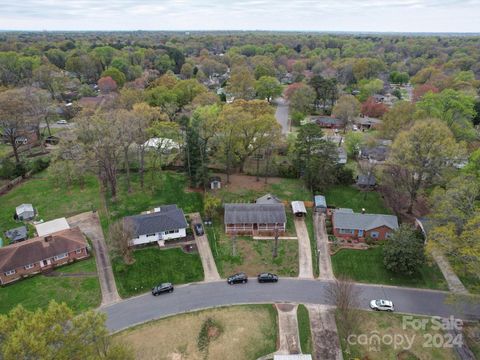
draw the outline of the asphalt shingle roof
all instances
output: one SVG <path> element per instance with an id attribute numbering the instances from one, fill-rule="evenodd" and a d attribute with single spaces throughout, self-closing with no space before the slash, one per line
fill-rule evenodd
<path id="1" fill-rule="evenodd" d="M 333 221 L 335 228 L 343 229 L 368 230 L 374 229 L 382 226 L 386 226 L 394 230 L 398 229 L 398 221 L 397 217 L 393 215 L 373 214 L 369 214 L 351 213 L 343 211 L 335 211 L 333 215 Z"/>
<path id="2" fill-rule="evenodd" d="M 286 223 L 286 218 L 285 209 L 283 204 L 275 204 L 242 203 L 238 204 L 224 204 L 225 209 L 224 224 L 248 224 L 271 223 Z"/>
<path id="3" fill-rule="evenodd" d="M 167 205 L 165 206 L 161 206 L 159 211 L 149 214 L 126 217 L 124 221 L 129 222 L 133 225 L 133 229 L 136 236 L 149 234 L 185 228 L 188 226 L 183 211 L 175 205 Z"/>

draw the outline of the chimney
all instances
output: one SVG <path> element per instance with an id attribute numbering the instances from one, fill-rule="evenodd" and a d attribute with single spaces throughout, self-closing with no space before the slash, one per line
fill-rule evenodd
<path id="1" fill-rule="evenodd" d="M 44 237 L 44 241 L 47 243 L 51 241 L 52 239 L 53 241 L 53 237 L 52 235 L 48 235 Z"/>

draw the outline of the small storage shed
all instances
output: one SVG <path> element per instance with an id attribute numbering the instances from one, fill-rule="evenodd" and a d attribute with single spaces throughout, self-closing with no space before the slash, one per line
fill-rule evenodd
<path id="1" fill-rule="evenodd" d="M 30 220 L 34 218 L 35 216 L 35 212 L 32 204 L 22 204 L 16 207 L 16 218 L 19 220 Z"/>
<path id="2" fill-rule="evenodd" d="M 215 176 L 210 178 L 210 189 L 214 190 L 217 189 L 221 189 L 221 178 L 219 176 Z"/>
<path id="3" fill-rule="evenodd" d="M 301 217 L 307 214 L 307 212 L 303 201 L 292 201 L 291 204 L 293 213 L 298 217 Z"/>
<path id="4" fill-rule="evenodd" d="M 315 212 L 326 213 L 327 211 L 327 206 L 325 197 L 321 195 L 315 195 L 314 200 L 314 206 Z"/>
<path id="5" fill-rule="evenodd" d="M 9 239 L 9 243 L 12 244 L 16 242 L 18 242 L 23 241 L 27 239 L 27 228 L 24 226 L 22 226 L 17 228 L 11 229 L 5 232 L 5 236 Z"/>

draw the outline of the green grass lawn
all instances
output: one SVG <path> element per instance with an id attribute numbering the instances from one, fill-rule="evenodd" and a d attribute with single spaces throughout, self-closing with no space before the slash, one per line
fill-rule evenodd
<path id="1" fill-rule="evenodd" d="M 329 188 L 325 195 L 328 206 L 332 206 L 352 209 L 356 212 L 360 212 L 364 207 L 367 213 L 389 214 L 392 212 L 385 207 L 384 202 L 379 193 L 373 191 L 371 192 L 362 192 L 352 186 L 338 185 Z"/>
<path id="2" fill-rule="evenodd" d="M 342 249 L 332 257 L 332 264 L 335 276 L 344 275 L 355 281 L 369 283 L 425 288 L 444 290 L 448 290 L 446 282 L 436 264 L 429 266 L 425 264 L 416 276 L 406 276 L 395 274 L 387 270 L 383 264 L 382 246 L 378 246 L 367 250 L 358 250 Z"/>
<path id="3" fill-rule="evenodd" d="M 6 144 L 0 143 L 0 159 L 6 156 L 6 155 L 12 151 L 12 147 L 10 145 Z"/>
<path id="4" fill-rule="evenodd" d="M 203 270 L 200 258 L 198 254 L 188 254 L 177 248 L 165 250 L 161 250 L 158 248 L 150 247 L 134 251 L 134 256 L 135 262 L 131 265 L 125 265 L 121 259 L 117 258 L 112 260 L 113 269 L 116 276 L 116 281 L 119 293 L 123 297 L 130 296 L 148 291 L 154 286 L 162 282 L 171 282 L 174 284 L 180 284 L 199 281 L 202 281 L 204 277 Z"/>
<path id="5" fill-rule="evenodd" d="M 1 233 L 13 227 L 21 225 L 12 219 L 17 205 L 24 203 L 31 203 L 38 212 L 38 219 L 51 220 L 60 217 L 66 217 L 99 207 L 100 203 L 100 193 L 98 181 L 92 176 L 87 176 L 86 182 L 84 187 L 76 186 L 69 188 L 63 186 L 57 187 L 49 176 L 48 170 L 34 176 L 30 179 L 16 187 L 6 194 L 1 196 L 0 217 L 0 231 Z"/>
<path id="6" fill-rule="evenodd" d="M 99 306 L 101 301 L 101 295 L 99 282 L 97 277 L 77 277 L 73 278 L 59 277 L 47 277 L 41 274 L 34 276 L 0 288 L 0 313 L 6 313 L 14 307 L 19 304 L 30 310 L 46 307 L 51 300 L 59 302 L 64 302 L 77 313 Z M 70 273 L 81 272 L 92 272 L 96 271 L 95 261 L 93 257 L 73 264 L 57 268 L 58 272 Z"/>
<path id="7" fill-rule="evenodd" d="M 452 259 L 454 258 L 449 258 L 450 264 L 462 283 L 467 289 L 471 293 L 476 294 L 480 294 L 480 278 L 479 274 L 474 274 L 465 272 L 465 264 L 458 260 Z"/>
<path id="8" fill-rule="evenodd" d="M 307 215 L 305 218 L 305 222 L 308 232 L 310 241 L 312 258 L 312 263 L 314 275 L 316 277 L 320 276 L 319 271 L 318 257 L 317 246 L 313 222 L 313 210 L 309 209 L 307 209 Z"/>
<path id="9" fill-rule="evenodd" d="M 309 314 L 308 311 L 304 305 L 300 304 L 297 309 L 297 316 L 298 326 L 300 341 L 301 349 L 302 353 L 307 354 L 312 354 L 313 348 L 312 343 Z"/>
<path id="10" fill-rule="evenodd" d="M 270 192 L 277 196 L 282 200 L 287 201 L 313 201 L 313 194 L 305 187 L 304 182 L 300 179 L 283 179 L 278 183 L 270 185 Z"/>

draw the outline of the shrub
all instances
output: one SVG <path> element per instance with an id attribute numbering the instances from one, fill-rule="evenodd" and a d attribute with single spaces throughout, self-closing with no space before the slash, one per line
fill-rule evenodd
<path id="1" fill-rule="evenodd" d="M 9 158 L 5 158 L 0 164 L 0 178 L 5 179 L 12 179 L 16 177 L 15 174 L 15 163 L 11 160 Z"/>
<path id="2" fill-rule="evenodd" d="M 32 165 L 31 168 L 32 173 L 36 173 L 40 172 L 45 169 L 50 165 L 50 158 L 46 157 L 42 157 L 44 158 L 38 158 L 34 160 Z"/>

